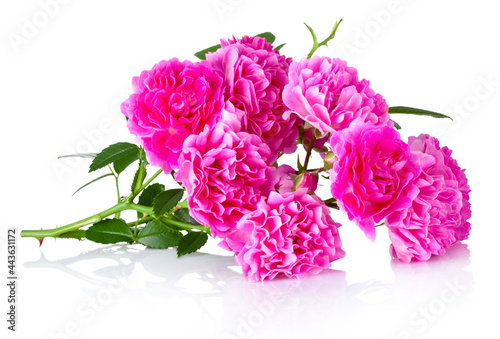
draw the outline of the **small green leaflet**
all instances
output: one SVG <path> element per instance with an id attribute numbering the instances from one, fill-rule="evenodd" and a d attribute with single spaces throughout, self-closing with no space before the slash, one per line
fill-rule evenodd
<path id="1" fill-rule="evenodd" d="M 137 241 L 142 244 L 148 247 L 158 249 L 164 249 L 177 246 L 182 236 L 180 232 L 169 228 L 159 220 L 152 220 L 143 227 L 140 231 L 137 237 Z"/>
<path id="2" fill-rule="evenodd" d="M 189 232 L 180 239 L 177 249 L 177 253 L 178 257 L 195 252 L 201 248 L 208 240 L 208 235 L 204 232 Z"/>
<path id="3" fill-rule="evenodd" d="M 286 45 L 286 43 L 282 43 L 284 44 L 281 44 L 275 48 L 274 49 L 274 50 L 279 51 Z"/>
<path id="4" fill-rule="evenodd" d="M 99 181 L 99 180 L 109 176 L 113 176 L 113 174 L 112 173 L 108 173 L 106 174 L 94 179 L 87 183 L 82 186 L 76 190 L 73 194 L 74 195 L 82 189 L 91 184 L 95 182 Z"/>
<path id="5" fill-rule="evenodd" d="M 180 208 L 174 212 L 174 216 L 178 218 L 181 221 L 194 225 L 200 225 L 189 213 L 189 208 Z"/>
<path id="6" fill-rule="evenodd" d="M 166 190 L 164 185 L 159 183 L 155 183 L 155 184 L 150 185 L 143 191 L 139 197 L 139 202 L 138 200 L 139 205 L 147 206 L 148 207 L 152 207 L 153 205 L 154 200 L 156 196 Z M 138 218 L 142 218 L 143 217 L 143 213 L 139 212 L 138 213 Z"/>
<path id="7" fill-rule="evenodd" d="M 206 60 L 206 54 L 214 52 L 220 48 L 221 48 L 221 45 L 219 44 L 212 46 L 202 50 L 194 54 L 194 56 L 195 56 L 201 60 Z"/>
<path id="8" fill-rule="evenodd" d="M 212 53 L 218 50 L 222 46 L 219 44 L 209 47 L 204 49 L 194 54 L 194 56 L 195 56 L 201 60 L 206 60 L 206 54 L 211 53 Z M 265 38 L 267 42 L 271 44 L 275 41 L 275 37 L 272 33 L 268 32 L 264 32 L 257 35 L 255 36 Z M 283 44 L 279 46 L 275 49 L 277 50 L 281 49 L 285 44 Z"/>
<path id="9" fill-rule="evenodd" d="M 392 121 L 394 123 L 394 127 L 398 130 L 401 130 L 402 128 L 397 122 L 391 119 L 389 120 Z"/>
<path id="10" fill-rule="evenodd" d="M 134 144 L 124 142 L 120 142 L 109 146 L 103 150 L 95 157 L 90 166 L 89 171 L 90 172 L 97 170 L 106 166 L 124 157 L 130 156 L 130 154 L 135 152 L 139 155 L 139 147 Z M 123 165 L 120 166 L 123 167 Z"/>
<path id="11" fill-rule="evenodd" d="M 410 114 L 415 115 L 428 116 L 436 118 L 450 118 L 448 119 L 453 120 L 452 118 L 446 115 L 426 110 L 408 107 L 402 106 L 398 106 L 394 107 L 390 107 L 388 113 L 391 114 Z"/>
<path id="12" fill-rule="evenodd" d="M 275 35 L 269 32 L 263 32 L 265 33 L 261 33 L 255 36 L 260 37 L 261 37 L 265 38 L 268 43 L 272 44 L 275 40 Z"/>
<path id="13" fill-rule="evenodd" d="M 88 228 L 85 233 L 85 237 L 89 240 L 99 243 L 106 244 L 112 244 L 120 242 L 131 242 L 134 240 L 134 236 L 131 230 L 127 224 L 123 220 L 119 219 L 106 219 L 99 222 Z"/>
<path id="14" fill-rule="evenodd" d="M 178 204 L 182 197 L 184 193 L 184 189 L 172 189 L 163 192 L 156 196 L 153 203 L 153 209 L 154 213 L 157 218 L 161 217 L 164 214 L 170 211 Z"/>

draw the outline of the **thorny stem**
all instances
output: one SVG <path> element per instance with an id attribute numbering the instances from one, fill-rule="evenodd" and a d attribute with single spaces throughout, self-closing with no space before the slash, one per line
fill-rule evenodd
<path id="1" fill-rule="evenodd" d="M 125 210 L 135 210 L 147 214 L 152 214 L 152 207 L 148 207 L 131 203 L 123 202 L 112 207 L 94 215 L 64 226 L 52 229 L 42 230 L 24 230 L 20 233 L 22 237 L 33 237 L 37 238 L 52 237 L 56 237 L 64 233 L 77 230 L 85 226 L 96 223 L 113 214 L 115 214 Z"/>

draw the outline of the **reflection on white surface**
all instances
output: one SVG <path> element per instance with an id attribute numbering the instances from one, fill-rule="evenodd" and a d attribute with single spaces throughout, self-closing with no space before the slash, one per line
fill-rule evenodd
<path id="1" fill-rule="evenodd" d="M 57 276 L 70 283 L 62 285 L 52 284 L 54 292 L 63 297 L 52 301 L 67 309 L 66 318 L 49 324 L 47 335 L 43 333 L 41 338 L 87 338 L 104 333 L 121 333 L 111 325 L 128 318 L 139 324 L 169 328 L 172 333 L 185 333 L 186 337 L 221 338 L 266 338 L 281 337 L 332 338 L 339 334 L 341 338 L 358 338 L 367 335 L 371 338 L 429 338 L 433 332 L 435 322 L 453 316 L 472 289 L 473 284 L 472 273 L 463 269 L 469 265 L 469 250 L 465 244 L 457 244 L 451 248 L 445 256 L 433 258 L 426 263 L 401 264 L 391 261 L 393 276 L 385 280 L 349 281 L 345 272 L 336 270 L 327 270 L 320 274 L 302 279 L 281 279 L 260 283 L 250 283 L 239 273 L 233 257 L 198 253 L 178 259 L 174 250 L 145 250 L 132 246 L 109 246 L 69 258 L 48 261 L 42 256 L 39 260 L 24 263 L 24 276 L 39 278 L 41 284 L 47 279 Z M 119 327 L 127 335 L 143 333 L 139 327 Z M 65 331 L 69 323 L 74 325 L 72 331 Z M 36 285 L 28 285 L 28 289 L 34 289 Z"/>

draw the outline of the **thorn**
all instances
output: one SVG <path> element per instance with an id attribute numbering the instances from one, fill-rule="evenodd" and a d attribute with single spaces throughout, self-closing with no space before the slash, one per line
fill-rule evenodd
<path id="1" fill-rule="evenodd" d="M 39 242 L 39 247 L 41 247 L 43 242 L 44 238 L 37 238 L 37 239 Z M 41 227 L 40 230 L 43 230 Z"/>

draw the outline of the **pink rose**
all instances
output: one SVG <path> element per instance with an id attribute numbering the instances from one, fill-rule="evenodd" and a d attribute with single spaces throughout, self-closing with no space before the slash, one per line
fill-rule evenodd
<path id="1" fill-rule="evenodd" d="M 122 104 L 121 109 L 128 119 L 127 125 L 131 133 L 137 136 L 144 147 L 149 161 L 152 165 L 159 166 L 167 173 L 178 168 L 178 160 L 184 140 L 190 135 L 200 133 L 206 125 L 212 126 L 221 119 L 224 102 L 222 90 L 222 77 L 209 66 L 207 62 L 192 63 L 188 60 L 181 63 L 178 59 L 174 58 L 167 61 L 162 61 L 157 64 L 149 71 L 143 71 L 139 77 L 134 77 L 132 82 L 134 93 Z"/>
<path id="2" fill-rule="evenodd" d="M 186 189 L 188 196 L 188 206 L 193 217 L 202 224 L 210 226 L 212 235 L 223 238 L 232 233 L 237 223 L 242 216 L 254 210 L 262 195 L 267 196 L 271 189 L 267 174 L 271 154 L 269 148 L 258 136 L 242 132 L 235 133 L 230 126 L 220 121 L 212 127 L 208 126 L 198 135 L 189 136 L 184 143 L 183 149 L 179 159 L 179 169 L 175 177 Z"/>
<path id="3" fill-rule="evenodd" d="M 471 215 L 469 196 L 470 191 L 465 173 L 451 156 L 452 151 L 446 147 L 440 148 L 438 140 L 428 135 L 422 134 L 418 137 L 409 137 L 409 143 L 412 154 L 417 155 L 421 166 L 421 171 L 415 180 L 419 193 L 409 208 L 395 212 L 387 217 L 386 223 L 392 243 L 391 248 L 391 254 L 401 262 L 407 263 L 411 261 L 426 261 L 433 255 L 441 255 L 445 253 L 447 248 L 457 242 L 468 238 L 470 227 L 468 220 Z"/>
<path id="4" fill-rule="evenodd" d="M 284 119 L 283 114 L 287 109 L 282 100 L 282 91 L 288 80 L 288 70 L 291 59 L 287 59 L 274 49 L 272 45 L 266 42 L 265 38 L 245 36 L 241 39 L 236 39 L 227 41 L 221 40 L 221 48 L 215 52 L 207 54 L 207 60 L 213 68 L 224 74 L 226 110 L 236 116 L 239 121 L 241 130 L 250 133 L 260 136 L 268 145 L 275 156 L 280 152 L 291 153 L 295 151 L 296 147 L 295 142 L 298 135 L 297 127 L 301 122 L 295 117 Z"/>
<path id="5" fill-rule="evenodd" d="M 331 189 L 332 196 L 337 199 L 339 207 L 346 212 L 350 220 L 354 220 L 372 241 L 375 237 L 375 224 L 381 221 L 392 212 L 409 208 L 418 191 L 412 181 L 418 172 L 418 165 L 411 159 L 409 146 L 401 140 L 398 132 L 389 126 L 378 127 L 370 123 L 364 123 L 356 121 L 349 128 L 333 134 L 330 142 L 335 155 L 333 167 L 330 171 Z"/>
<path id="6" fill-rule="evenodd" d="M 252 281 L 270 280 L 281 276 L 302 278 L 306 273 L 314 274 L 329 267 L 332 262 L 345 256 L 344 252 L 341 248 L 341 242 L 337 228 L 342 226 L 331 219 L 329 210 L 319 198 L 306 194 L 305 190 L 299 190 L 295 192 L 282 194 L 271 192 L 267 201 L 262 199 L 255 210 L 245 215 L 239 222 L 237 227 L 245 237 L 240 238 L 240 243 L 233 243 L 237 262 L 242 265 L 243 273 Z"/>
<path id="7" fill-rule="evenodd" d="M 384 99 L 370 88 L 367 80 L 358 80 L 357 70 L 352 67 L 348 67 L 346 61 L 317 56 L 310 59 L 304 59 L 299 62 L 294 62 L 290 65 L 289 76 L 289 82 L 285 87 L 283 94 L 283 100 L 290 109 L 285 115 L 285 118 L 293 113 L 323 133 L 330 133 L 347 128 L 351 122 L 358 118 L 381 126 L 386 125 L 393 126 L 389 119 L 388 107 Z"/>

